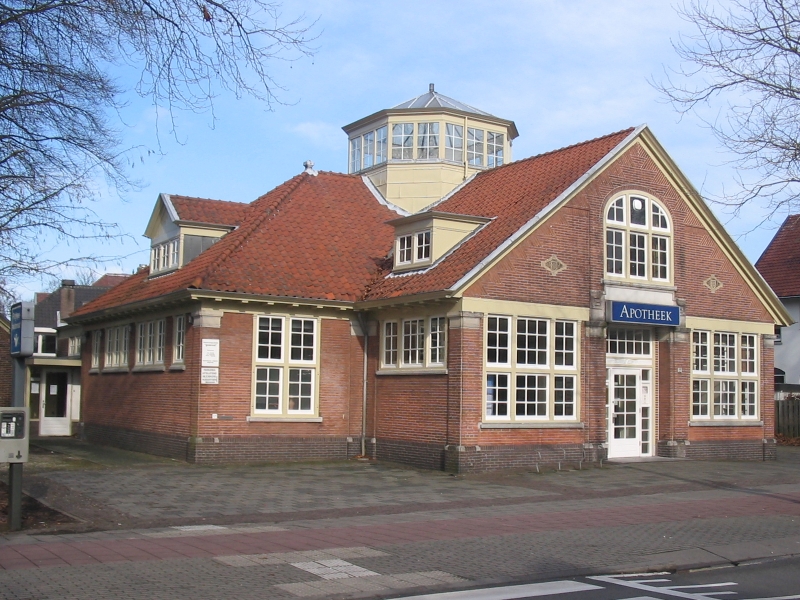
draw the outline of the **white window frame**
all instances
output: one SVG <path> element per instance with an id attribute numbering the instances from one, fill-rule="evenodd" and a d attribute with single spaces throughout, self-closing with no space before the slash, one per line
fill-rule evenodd
<path id="1" fill-rule="evenodd" d="M 559 421 L 577 422 L 579 415 L 579 347 L 578 322 L 565 319 L 525 315 L 506 315 L 488 314 L 484 320 L 484 364 L 485 378 L 483 415 L 487 422 L 505 421 L 522 423 L 536 421 L 554 422 Z M 508 393 L 508 415 L 492 415 L 494 389 L 490 384 L 495 377 L 507 376 L 507 388 L 501 388 L 501 394 Z M 528 413 L 532 394 L 536 407 L 533 414 L 518 414 L 518 412 Z M 571 358 L 572 364 L 555 365 L 557 353 L 561 355 L 562 363 L 569 363 Z M 507 362 L 501 362 L 506 351 Z M 527 387 L 532 382 L 536 383 L 534 387 Z M 531 358 L 528 352 L 535 352 Z"/>
<path id="2" fill-rule="evenodd" d="M 80 336 L 73 336 L 69 338 L 68 349 L 68 356 L 72 357 L 76 356 L 80 356 L 81 353 L 82 341 Z"/>
<path id="3" fill-rule="evenodd" d="M 180 245 L 180 237 L 176 237 L 151 247 L 151 274 L 160 273 L 174 269 L 179 266 Z"/>
<path id="4" fill-rule="evenodd" d="M 389 149 L 388 132 L 388 125 L 381 126 L 375 130 L 375 140 L 376 144 L 375 149 L 375 164 L 377 165 L 387 162 Z"/>
<path id="5" fill-rule="evenodd" d="M 127 368 L 129 365 L 128 361 L 129 357 L 129 327 L 126 325 L 106 328 L 106 350 L 104 362 L 104 368 Z"/>
<path id="6" fill-rule="evenodd" d="M 428 361 L 429 365 L 444 365 L 446 360 L 446 318 L 442 316 L 429 317 L 429 337 L 430 341 L 428 345 L 429 350 L 428 357 Z"/>
<path id="7" fill-rule="evenodd" d="M 758 420 L 760 412 L 760 361 L 759 352 L 760 336 L 756 333 L 703 330 L 692 330 L 692 401 L 691 420 L 696 421 L 737 421 Z M 698 370 L 698 354 L 698 350 L 705 350 L 706 370 Z M 703 396 L 704 408 L 698 412 L 698 399 Z M 698 393 L 698 386 L 706 386 Z M 731 364 L 737 369 L 729 371 Z M 751 365 L 753 370 L 745 369 Z M 718 370 L 721 365 L 725 370 Z"/>
<path id="8" fill-rule="evenodd" d="M 382 346 L 382 363 L 384 367 L 397 367 L 399 363 L 399 323 L 396 319 L 392 321 L 385 321 L 383 325 Z"/>
<path id="9" fill-rule="evenodd" d="M 362 158 L 362 140 L 361 135 L 350 139 L 349 150 L 350 157 L 349 161 L 350 173 L 355 173 L 361 170 Z"/>
<path id="10" fill-rule="evenodd" d="M 98 329 L 91 332 L 92 339 L 91 368 L 94 369 L 100 369 L 100 360 L 102 345 L 102 330 Z"/>
<path id="11" fill-rule="evenodd" d="M 318 385 L 319 353 L 321 318 L 304 315 L 289 315 L 261 314 L 254 317 L 253 354 L 254 358 L 251 415 L 256 416 L 272 416 L 280 418 L 299 417 L 315 418 L 318 413 L 319 393 Z M 303 397 L 310 399 L 310 407 L 306 409 L 292 407 L 293 392 L 297 385 L 306 386 L 307 382 L 292 382 L 295 372 L 301 373 L 310 372 L 310 395 L 304 393 Z M 279 390 L 278 409 L 269 409 L 269 393 L 270 381 L 258 377 L 262 371 L 269 377 L 270 373 L 274 373 L 273 369 L 279 370 L 278 385 Z M 258 408 L 258 402 L 263 397 L 265 408 Z M 261 384 L 266 385 L 264 394 L 259 393 Z M 299 350 L 300 356 L 293 356 L 293 350 Z M 262 348 L 267 356 L 259 357 Z M 262 330 L 262 323 L 267 324 L 267 329 Z M 300 331 L 293 330 L 299 323 Z M 279 330 L 271 328 L 276 325 L 280 326 Z M 262 340 L 262 332 L 266 336 Z"/>
<path id="12" fill-rule="evenodd" d="M 163 318 L 154 320 L 138 322 L 136 329 L 137 333 L 136 344 L 136 366 L 159 365 L 164 364 L 164 348 L 165 340 L 166 320 Z"/>
<path id="13" fill-rule="evenodd" d="M 406 367 L 421 367 L 425 365 L 426 343 L 426 331 L 424 318 L 402 319 L 402 329 L 401 333 L 402 343 L 401 364 Z"/>
<path id="14" fill-rule="evenodd" d="M 463 125 L 458 125 L 450 123 L 445 123 L 445 160 L 462 164 L 464 160 L 464 144 Z"/>
<path id="15" fill-rule="evenodd" d="M 413 160 L 414 144 L 414 123 L 392 123 L 391 156 L 391 160 Z"/>
<path id="16" fill-rule="evenodd" d="M 417 124 L 417 160 L 439 160 L 439 122 L 422 122 Z"/>
<path id="17" fill-rule="evenodd" d="M 487 167 L 493 167 L 502 166 L 504 159 L 504 141 L 505 137 L 503 133 L 487 131 L 486 158 Z"/>
<path id="18" fill-rule="evenodd" d="M 186 314 L 174 316 L 173 351 L 173 363 L 184 363 L 185 359 L 186 326 Z"/>
<path id="19" fill-rule="evenodd" d="M 402 265 L 411 264 L 414 256 L 413 248 L 414 244 L 413 242 L 414 236 L 413 234 L 408 234 L 404 235 L 398 236 L 397 241 L 397 264 Z"/>
<path id="20" fill-rule="evenodd" d="M 484 405 L 485 419 L 488 421 L 510 421 L 512 417 L 511 380 L 512 374 L 508 372 L 497 372 L 491 371 L 486 373 L 486 379 L 484 387 L 486 395 Z M 491 414 L 490 407 L 497 407 L 505 404 L 506 411 L 506 415 L 498 414 Z M 500 392 L 505 390 L 505 401 L 499 399 Z M 490 385 L 491 379 L 495 377 L 495 385 Z M 503 377 L 505 380 L 505 386 L 500 384 Z M 494 391 L 494 397 L 491 396 Z"/>
<path id="21" fill-rule="evenodd" d="M 623 357 L 621 356 L 648 358 L 653 356 L 653 348 L 654 342 L 651 334 L 651 330 L 644 328 L 618 327 L 608 327 L 606 334 L 606 355 L 612 356 Z M 612 344 L 616 344 L 617 351 L 623 345 L 624 351 L 612 352 Z M 641 352 L 637 351 L 637 346 L 641 347 Z M 633 352 L 628 351 L 632 344 Z M 645 352 L 645 345 L 647 345 L 647 351 Z M 624 333 L 624 338 L 619 336 Z M 616 336 L 612 339 L 612 333 Z"/>
<path id="22" fill-rule="evenodd" d="M 637 282 L 649 281 L 660 284 L 669 284 L 673 278 L 673 256 L 672 247 L 674 234 L 670 215 L 662 203 L 649 195 L 638 192 L 624 192 L 615 196 L 605 205 L 603 218 L 605 223 L 604 244 L 604 277 L 616 279 L 626 279 Z M 645 223 L 633 223 L 633 217 L 638 214 L 642 214 Z M 634 210 L 633 204 L 640 201 L 643 203 L 641 211 Z"/>
<path id="23" fill-rule="evenodd" d="M 363 136 L 362 151 L 362 168 L 365 169 L 372 167 L 375 163 L 375 131 L 365 133 Z"/>
<path id="24" fill-rule="evenodd" d="M 483 167 L 484 163 L 484 149 L 485 131 L 481 129 L 467 127 L 467 161 L 469 165 L 474 166 Z"/>

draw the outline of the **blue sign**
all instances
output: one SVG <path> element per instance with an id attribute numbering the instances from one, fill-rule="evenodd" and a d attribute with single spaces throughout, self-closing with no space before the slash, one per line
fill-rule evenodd
<path id="1" fill-rule="evenodd" d="M 33 355 L 34 329 L 34 323 L 33 319 L 34 309 L 33 303 L 29 302 L 23 302 L 12 305 L 11 310 L 11 334 L 10 355 L 18 357 L 24 357 Z"/>
<path id="2" fill-rule="evenodd" d="M 675 306 L 643 304 L 627 302 L 611 301 L 611 322 L 617 322 L 667 326 L 678 326 L 680 321 L 680 314 L 679 307 Z"/>

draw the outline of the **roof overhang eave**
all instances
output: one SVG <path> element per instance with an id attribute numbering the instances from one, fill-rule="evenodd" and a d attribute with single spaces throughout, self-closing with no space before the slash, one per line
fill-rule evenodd
<path id="1" fill-rule="evenodd" d="M 418 304 L 434 301 L 455 299 L 455 294 L 453 290 L 437 290 L 437 291 L 408 295 L 364 301 L 360 301 L 355 304 L 354 308 L 359 311 L 390 307 L 392 306 Z"/>
<path id="2" fill-rule="evenodd" d="M 349 135 L 353 131 L 371 122 L 381 118 L 398 115 L 443 113 L 475 120 L 493 123 L 507 128 L 510 141 L 520 136 L 517 127 L 514 121 L 504 119 L 490 115 L 486 115 L 444 107 L 427 107 L 428 108 L 390 109 L 383 109 L 342 127 L 343 131 Z"/>
<path id="3" fill-rule="evenodd" d="M 70 316 L 63 320 L 69 325 L 75 325 L 107 320 L 112 317 L 117 317 L 122 315 L 138 313 L 154 308 L 172 304 L 176 304 L 191 298 L 191 294 L 194 290 L 188 289 L 182 289 L 171 293 L 136 302 L 118 305 L 84 314 Z"/>

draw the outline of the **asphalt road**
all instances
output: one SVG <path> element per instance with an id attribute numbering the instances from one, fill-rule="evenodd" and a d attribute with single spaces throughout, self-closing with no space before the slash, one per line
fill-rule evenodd
<path id="1" fill-rule="evenodd" d="M 613 575 L 565 579 L 521 585 L 427 595 L 405 596 L 401 600 L 520 600 L 546 598 L 557 600 L 671 600 L 677 598 L 692 600 L 730 599 L 737 600 L 787 600 L 800 599 L 800 556 L 726 568 L 708 569 L 691 572 L 649 574 L 628 576 Z"/>

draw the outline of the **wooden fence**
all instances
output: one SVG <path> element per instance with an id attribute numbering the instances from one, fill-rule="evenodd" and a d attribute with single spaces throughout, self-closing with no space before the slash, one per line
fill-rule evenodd
<path id="1" fill-rule="evenodd" d="M 775 429 L 775 434 L 781 434 L 788 437 L 800 437 L 800 397 L 796 396 L 790 396 L 784 399 L 776 401 L 775 418 L 776 418 Z"/>

